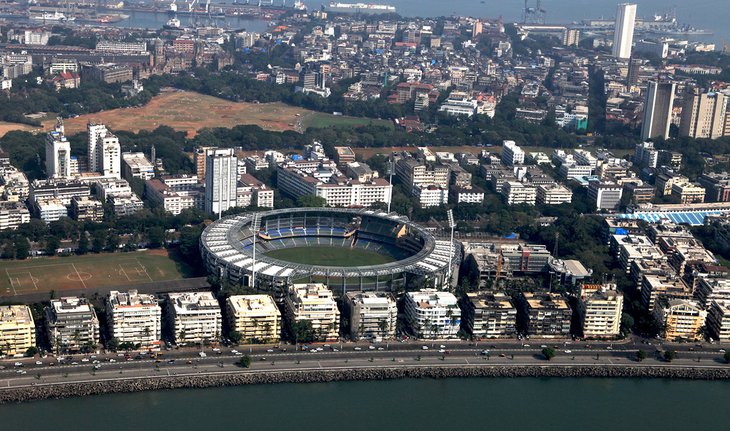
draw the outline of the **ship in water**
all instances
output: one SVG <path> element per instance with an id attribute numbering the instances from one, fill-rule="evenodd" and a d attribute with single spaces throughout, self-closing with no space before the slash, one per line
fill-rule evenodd
<path id="1" fill-rule="evenodd" d="M 363 3 L 344 3 L 331 1 L 327 9 L 332 12 L 353 13 L 379 14 L 388 13 L 395 13 L 396 9 L 394 6 L 381 4 Z"/>
<path id="2" fill-rule="evenodd" d="M 166 23 L 163 27 L 163 29 L 174 30 L 180 29 L 181 28 L 181 24 L 180 20 L 175 17 L 174 17 L 169 20 Z"/>
<path id="3" fill-rule="evenodd" d="M 62 12 L 55 11 L 54 13 L 46 12 L 39 15 L 30 15 L 30 19 L 34 20 L 51 21 L 74 21 L 76 17 L 66 17 Z"/>

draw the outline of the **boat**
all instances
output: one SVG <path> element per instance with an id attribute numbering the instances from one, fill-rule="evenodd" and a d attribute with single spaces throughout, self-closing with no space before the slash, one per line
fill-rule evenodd
<path id="1" fill-rule="evenodd" d="M 45 12 L 40 15 L 33 15 L 29 17 L 34 20 L 53 21 L 74 21 L 76 17 L 67 17 L 61 12 L 56 11 L 53 13 Z"/>
<path id="2" fill-rule="evenodd" d="M 167 21 L 167 23 L 162 27 L 165 29 L 172 29 L 170 30 L 180 29 L 181 25 L 180 20 L 175 17 L 174 17 Z"/>
<path id="3" fill-rule="evenodd" d="M 391 5 L 368 3 L 346 3 L 331 1 L 327 9 L 332 12 L 355 13 L 367 13 L 371 14 L 390 13 L 396 13 L 396 8 Z"/>

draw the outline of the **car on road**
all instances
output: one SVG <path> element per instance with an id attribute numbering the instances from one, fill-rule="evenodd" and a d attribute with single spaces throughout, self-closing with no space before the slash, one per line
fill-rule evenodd
<path id="1" fill-rule="evenodd" d="M 200 353 L 199 351 L 199 355 L 202 359 L 203 358 L 207 357 L 207 354 L 201 351 Z"/>
<path id="2" fill-rule="evenodd" d="M 275 351 L 272 349 L 267 349 L 266 352 L 268 353 L 272 353 Z"/>
<path id="3" fill-rule="evenodd" d="M 91 361 L 87 358 L 82 358 L 81 361 L 84 362 L 88 362 Z"/>
<path id="4" fill-rule="evenodd" d="M 356 351 L 360 351 L 363 349 L 359 347 L 355 347 L 354 350 Z"/>
<path id="5" fill-rule="evenodd" d="M 110 363 L 115 363 L 116 361 L 115 359 L 111 358 L 109 360 Z"/>
<path id="6" fill-rule="evenodd" d="M 19 362 L 15 362 L 14 365 L 16 367 L 22 367 L 23 365 L 23 363 Z"/>
<path id="7" fill-rule="evenodd" d="M 422 345 L 422 350 L 428 350 L 429 348 L 429 347 L 424 345 L 423 347 Z"/>
<path id="8" fill-rule="evenodd" d="M 377 349 L 378 351 L 382 351 L 385 349 L 382 347 L 378 347 Z"/>
<path id="9" fill-rule="evenodd" d="M 532 347 L 528 344 L 524 344 L 523 347 L 527 348 Z"/>
<path id="10" fill-rule="evenodd" d="M 439 350 L 438 352 L 443 354 L 447 352 L 446 351 L 445 349 L 439 349 Z"/>
<path id="11" fill-rule="evenodd" d="M 481 353 L 481 355 L 488 355 L 490 353 L 489 350 L 483 350 L 479 353 Z"/>
<path id="12" fill-rule="evenodd" d="M 38 365 L 43 365 L 43 362 L 41 361 L 36 361 L 35 364 Z"/>
<path id="13" fill-rule="evenodd" d="M 234 349 L 234 350 L 229 351 L 233 354 L 235 354 L 239 353 L 238 351 Z"/>
<path id="14" fill-rule="evenodd" d="M 543 345 L 540 346 L 540 348 L 547 348 L 548 346 L 543 344 Z"/>
<path id="15" fill-rule="evenodd" d="M 726 353 L 726 350 L 725 349 L 719 349 L 719 353 L 724 353 L 722 354 Z"/>
<path id="16" fill-rule="evenodd" d="M 376 348 L 375 346 L 371 345 L 367 347 L 370 349 L 368 350 L 375 350 Z"/>
<path id="17" fill-rule="evenodd" d="M 564 353 L 569 354 L 573 353 L 572 352 L 571 350 L 565 350 Z"/>
<path id="18" fill-rule="evenodd" d="M 23 370 L 16 370 L 16 373 L 21 374 L 27 374 L 27 371 Z"/>

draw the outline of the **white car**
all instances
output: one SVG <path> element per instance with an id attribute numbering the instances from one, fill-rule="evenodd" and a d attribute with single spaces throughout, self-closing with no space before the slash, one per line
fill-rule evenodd
<path id="1" fill-rule="evenodd" d="M 359 347 L 355 347 L 354 350 L 356 351 L 360 351 L 363 350 Z"/>
<path id="2" fill-rule="evenodd" d="M 368 350 L 374 350 L 376 349 L 375 346 L 370 345 L 368 348 L 370 349 Z"/>
<path id="3" fill-rule="evenodd" d="M 36 361 L 35 364 L 38 365 L 43 365 L 43 362 L 41 361 Z"/>
<path id="4" fill-rule="evenodd" d="M 571 350 L 565 350 L 564 353 L 569 354 L 573 353 L 572 352 Z"/>
<path id="5" fill-rule="evenodd" d="M 231 350 L 232 355 L 233 354 L 235 354 L 240 353 L 236 350 Z"/>
<path id="6" fill-rule="evenodd" d="M 272 353 L 275 351 L 272 349 L 267 349 L 266 352 L 268 353 Z"/>
<path id="7" fill-rule="evenodd" d="M 422 350 L 428 350 L 429 349 L 428 346 L 424 346 L 426 345 L 422 346 Z"/>

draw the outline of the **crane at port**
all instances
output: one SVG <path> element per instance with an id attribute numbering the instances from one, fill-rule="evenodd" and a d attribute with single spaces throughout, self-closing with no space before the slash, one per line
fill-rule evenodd
<path id="1" fill-rule="evenodd" d="M 169 7 L 169 11 L 173 13 L 177 12 L 178 8 L 176 2 L 176 0 L 172 0 L 172 2 Z"/>
<path id="2" fill-rule="evenodd" d="M 544 24 L 545 20 L 545 16 L 547 12 L 542 6 L 541 0 L 537 0 L 534 7 L 529 5 L 529 0 L 525 0 L 524 5 L 522 17 L 523 24 L 533 23 L 540 24 Z"/>

